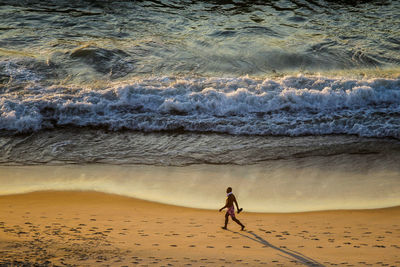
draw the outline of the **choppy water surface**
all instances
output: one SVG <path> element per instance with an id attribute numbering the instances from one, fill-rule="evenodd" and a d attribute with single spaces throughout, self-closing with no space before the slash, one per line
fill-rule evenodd
<path id="1" fill-rule="evenodd" d="M 163 187 L 170 183 L 177 189 L 179 181 L 170 177 L 190 178 L 183 185 L 182 199 L 169 199 L 169 203 L 194 206 L 187 202 L 191 187 L 206 182 L 205 193 L 223 184 L 218 175 L 224 176 L 223 182 L 243 187 L 241 194 L 248 198 L 253 211 L 280 210 L 256 205 L 264 200 L 271 203 L 271 191 L 278 202 L 287 204 L 286 211 L 323 209 L 380 207 L 400 204 L 400 196 L 395 192 L 400 186 L 400 27 L 400 1 L 144 1 L 0 1 L 0 155 L 2 194 L 45 189 L 91 189 L 129 195 L 124 188 L 140 188 L 132 196 L 157 200 L 157 194 L 168 194 L 168 191 L 151 191 L 151 182 L 141 183 L 142 179 L 156 179 L 143 174 L 138 166 L 157 165 L 160 174 L 169 173 L 168 179 L 153 182 Z M 97 188 L 90 185 L 93 177 L 101 174 L 90 167 L 93 163 L 106 165 L 121 171 L 117 179 L 99 177 Z M 73 170 L 74 177 L 57 178 L 57 168 L 68 170 L 68 164 L 87 165 Z M 7 175 L 17 165 L 24 170 L 13 186 Z M 31 170 L 39 174 L 30 180 L 32 186 L 24 185 L 23 176 Z M 46 179 L 40 180 L 41 167 L 24 165 L 46 165 L 51 168 Z M 244 185 L 249 182 L 262 190 L 256 194 Z M 320 192 L 317 197 L 322 204 L 318 206 L 311 192 Z M 127 170 L 137 172 L 139 176 L 125 175 Z M 357 191 L 357 197 L 351 197 L 350 190 Z M 35 179 L 44 183 L 36 188 Z M 286 192 L 300 196 L 293 199 Z M 298 203 L 297 209 L 288 207 Z"/>
<path id="2" fill-rule="evenodd" d="M 2 79 L 6 80 L 9 75 L 21 79 L 20 74 L 27 80 L 35 79 L 56 80 L 64 79 L 76 82 L 92 82 L 100 78 L 105 80 L 126 79 L 143 75 L 161 76 L 192 75 L 222 76 L 259 75 L 288 71 L 313 71 L 345 69 L 398 67 L 400 62 L 400 3 L 396 1 L 195 1 L 3 1 L 0 11 L 1 21 L 0 49 Z"/>

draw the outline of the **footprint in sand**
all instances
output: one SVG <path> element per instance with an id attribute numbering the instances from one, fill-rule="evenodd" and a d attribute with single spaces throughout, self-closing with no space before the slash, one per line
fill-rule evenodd
<path id="1" fill-rule="evenodd" d="M 177 247 L 177 245 L 173 245 L 175 244 L 169 246 L 173 247 Z"/>
<path id="2" fill-rule="evenodd" d="M 207 246 L 207 248 L 215 248 L 212 246 Z"/>
<path id="3" fill-rule="evenodd" d="M 231 248 L 233 247 L 229 245 L 224 248 Z"/>

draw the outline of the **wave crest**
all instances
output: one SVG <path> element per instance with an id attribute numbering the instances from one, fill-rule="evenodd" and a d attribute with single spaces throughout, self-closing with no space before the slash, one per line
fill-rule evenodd
<path id="1" fill-rule="evenodd" d="M 290 136 L 307 135 L 348 134 L 373 137 L 400 137 L 400 79 L 381 79 L 361 80 L 319 77 L 291 76 L 278 79 L 253 79 L 248 77 L 232 78 L 175 78 L 163 77 L 135 81 L 130 84 L 117 85 L 101 90 L 85 88 L 49 87 L 39 87 L 27 88 L 18 92 L 11 91 L 0 94 L 0 129 L 16 132 L 27 132 L 67 125 L 82 126 L 106 127 L 113 130 L 128 129 L 148 132 L 152 131 L 179 130 L 198 132 L 216 132 L 234 134 L 263 135 L 286 135 Z"/>

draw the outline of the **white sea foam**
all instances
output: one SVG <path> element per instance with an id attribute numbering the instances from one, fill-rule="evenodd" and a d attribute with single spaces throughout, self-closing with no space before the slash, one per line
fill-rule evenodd
<path id="1" fill-rule="evenodd" d="M 142 80 L 123 85 L 119 84 L 102 90 L 95 90 L 87 88 L 44 87 L 30 87 L 18 92 L 4 92 L 0 94 L 0 129 L 18 132 L 36 131 L 64 125 L 81 126 L 102 126 L 113 130 L 128 129 L 143 131 L 179 130 L 205 132 L 217 132 L 233 134 L 268 135 L 287 135 L 291 136 L 304 135 L 347 134 L 376 137 L 400 137 L 400 79 L 382 79 L 358 80 L 318 77 L 291 76 L 282 78 L 260 80 L 247 77 L 233 78 L 175 78 L 165 77 Z"/>
<path id="2" fill-rule="evenodd" d="M 2 73 L 1 74 L 10 78 L 10 80 L 14 82 L 15 83 L 27 82 L 31 82 L 33 83 L 38 81 L 42 79 L 44 77 L 42 77 L 36 73 L 29 69 L 19 65 L 15 62 L 8 60 L 4 61 L 0 61 L 0 69 Z"/>

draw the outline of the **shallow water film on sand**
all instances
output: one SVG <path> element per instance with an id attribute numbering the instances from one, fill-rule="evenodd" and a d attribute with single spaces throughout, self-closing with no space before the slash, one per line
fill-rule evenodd
<path id="1" fill-rule="evenodd" d="M 0 184 L 0 195 L 42 190 L 96 190 L 186 206 L 213 209 L 226 186 L 233 186 L 249 211 L 278 212 L 386 207 L 400 205 L 400 52 L 400 1 L 80 1 L 0 1 Z"/>

